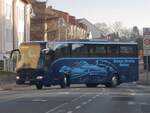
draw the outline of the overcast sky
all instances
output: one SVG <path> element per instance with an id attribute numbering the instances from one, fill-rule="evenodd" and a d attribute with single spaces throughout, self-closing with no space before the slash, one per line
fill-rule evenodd
<path id="1" fill-rule="evenodd" d="M 133 26 L 136 25 L 140 28 L 145 27 L 150 27 L 150 0 L 49 0 L 49 4 L 53 6 L 54 8 L 68 12 L 72 15 L 76 16 L 78 18 L 85 18 L 92 22 L 93 23 L 102 22 L 106 22 L 107 24 L 111 24 L 116 21 L 120 21 L 123 22 L 123 25 L 128 28 Z"/>

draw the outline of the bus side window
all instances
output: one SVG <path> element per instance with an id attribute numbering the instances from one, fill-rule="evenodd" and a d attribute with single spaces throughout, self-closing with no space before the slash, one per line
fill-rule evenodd
<path id="1" fill-rule="evenodd" d="M 85 57 L 89 54 L 88 53 L 87 45 L 83 44 L 72 44 L 71 55 L 73 57 Z"/>
<path id="2" fill-rule="evenodd" d="M 55 58 L 55 59 L 63 57 L 66 57 L 70 55 L 68 44 L 61 44 L 59 45 L 55 48 L 54 54 Z"/>
<path id="3" fill-rule="evenodd" d="M 125 45 L 120 45 L 120 56 L 131 56 L 129 57 L 133 56 L 137 56 L 137 50 L 135 46 Z"/>
<path id="4" fill-rule="evenodd" d="M 107 57 L 115 57 L 119 56 L 119 46 L 117 45 L 107 45 Z"/>
<path id="5" fill-rule="evenodd" d="M 106 49 L 105 45 L 91 45 L 93 44 L 89 45 L 89 56 L 92 57 L 101 57 L 106 56 Z"/>

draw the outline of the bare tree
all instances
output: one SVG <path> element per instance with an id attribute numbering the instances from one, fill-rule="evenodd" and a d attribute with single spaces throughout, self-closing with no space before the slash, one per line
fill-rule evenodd
<path id="1" fill-rule="evenodd" d="M 95 26 L 103 33 L 101 34 L 105 36 L 109 34 L 110 34 L 110 27 L 104 22 L 100 23 L 96 23 Z"/>
<path id="2" fill-rule="evenodd" d="M 120 37 L 121 29 L 123 28 L 122 23 L 123 22 L 117 21 L 112 25 L 111 26 L 111 32 L 119 35 Z"/>
<path id="3" fill-rule="evenodd" d="M 136 39 L 139 38 L 140 34 L 139 30 L 137 26 L 133 26 L 131 33 L 131 37 L 132 39 Z"/>
<path id="4" fill-rule="evenodd" d="M 123 39 L 123 37 L 127 39 L 129 39 L 131 36 L 131 30 L 126 28 L 121 28 L 120 31 L 120 37 L 122 37 Z"/>

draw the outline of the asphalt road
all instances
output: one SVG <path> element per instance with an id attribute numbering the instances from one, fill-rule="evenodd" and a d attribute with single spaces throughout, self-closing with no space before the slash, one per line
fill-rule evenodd
<path id="1" fill-rule="evenodd" d="M 13 90 L 7 91 L 0 91 L 0 113 L 150 113 L 150 88 L 149 86 L 137 85 L 134 83 L 130 84 L 123 84 L 120 86 L 116 88 L 105 88 L 104 86 L 100 86 L 96 88 L 87 88 L 83 85 L 76 85 L 66 89 L 61 89 L 58 87 L 46 88 L 42 90 L 36 90 L 35 87 L 20 87 Z"/>

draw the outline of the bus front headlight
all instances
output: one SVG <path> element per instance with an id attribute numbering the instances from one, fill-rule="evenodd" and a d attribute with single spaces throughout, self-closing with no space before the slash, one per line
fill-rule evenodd
<path id="1" fill-rule="evenodd" d="M 21 78 L 18 76 L 16 76 L 17 81 L 19 79 Z"/>
<path id="2" fill-rule="evenodd" d="M 43 76 L 37 76 L 36 79 L 43 79 Z"/>

